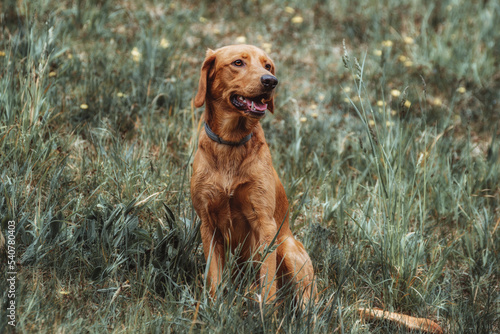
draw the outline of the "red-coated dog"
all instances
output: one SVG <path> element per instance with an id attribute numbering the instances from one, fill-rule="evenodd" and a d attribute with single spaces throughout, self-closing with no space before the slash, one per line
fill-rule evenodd
<path id="1" fill-rule="evenodd" d="M 273 166 L 271 156 L 260 122 L 267 110 L 274 113 L 274 95 L 278 80 L 275 74 L 275 65 L 265 52 L 256 47 L 248 45 L 236 45 L 208 51 L 202 66 L 195 106 L 200 107 L 205 104 L 205 127 L 200 135 L 198 149 L 194 159 L 191 186 L 191 194 L 194 207 L 201 220 L 201 234 L 206 260 L 211 259 L 207 278 L 212 296 L 221 280 L 221 271 L 224 264 L 225 246 L 233 250 L 240 246 L 242 259 L 249 259 L 260 248 L 270 244 L 276 235 L 277 249 L 258 261 L 263 261 L 259 274 L 259 282 L 262 286 L 266 302 L 273 300 L 280 282 L 292 280 L 297 292 L 303 293 L 303 302 L 315 297 L 317 291 L 313 283 L 314 273 L 311 261 L 302 244 L 293 237 L 288 222 L 288 202 L 285 191 Z"/>

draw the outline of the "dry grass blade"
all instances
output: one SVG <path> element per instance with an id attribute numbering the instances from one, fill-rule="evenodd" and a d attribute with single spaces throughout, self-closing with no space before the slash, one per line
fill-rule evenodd
<path id="1" fill-rule="evenodd" d="M 376 309 L 360 308 L 359 307 L 358 311 L 360 315 L 363 319 L 374 320 L 385 320 L 393 322 L 401 325 L 405 327 L 410 330 L 418 330 L 423 331 L 429 333 L 442 334 L 443 332 L 442 328 L 436 323 L 428 319 L 422 318 L 418 318 L 398 313 L 390 312 Z"/>

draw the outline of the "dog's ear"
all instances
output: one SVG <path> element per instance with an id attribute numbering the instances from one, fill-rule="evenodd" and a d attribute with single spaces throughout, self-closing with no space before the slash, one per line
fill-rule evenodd
<path id="1" fill-rule="evenodd" d="M 267 104 L 268 104 L 268 108 L 267 109 L 272 113 L 274 113 L 274 106 L 275 92 L 273 92 L 273 95 L 271 99 Z M 271 60 L 272 67 L 271 68 L 271 74 L 275 76 L 275 66 L 273 61 Z"/>
<path id="2" fill-rule="evenodd" d="M 274 113 L 274 94 L 271 99 L 270 98 L 270 102 L 269 100 L 267 104 L 267 109 L 272 113 Z"/>
<path id="3" fill-rule="evenodd" d="M 195 107 L 200 107 L 204 104 L 207 92 L 207 86 L 210 73 L 213 66 L 216 58 L 214 50 L 208 49 L 206 53 L 206 56 L 202 66 L 200 75 L 198 91 L 195 97 L 194 102 Z"/>

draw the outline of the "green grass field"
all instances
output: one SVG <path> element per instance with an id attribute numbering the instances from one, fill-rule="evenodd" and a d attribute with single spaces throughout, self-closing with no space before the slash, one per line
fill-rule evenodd
<path id="1" fill-rule="evenodd" d="M 394 1 L 209 1 L 3 0 L 0 17 L 0 227 L 5 241 L 15 245 L 15 254 L 4 247 L 0 259 L 0 333 L 30 333 L 399 333 L 408 332 L 390 323 L 360 321 L 357 307 L 372 307 L 435 320 L 448 333 L 498 333 L 500 329 L 500 20 L 499 1 Z M 284 290 L 280 292 L 281 305 L 260 306 L 251 285 L 256 270 L 250 265 L 236 277 L 227 268 L 216 301 L 211 301 L 204 287 L 205 261 L 198 232 L 199 223 L 191 204 L 189 189 L 192 162 L 202 111 L 192 106 L 205 49 L 243 42 L 264 48 L 276 62 L 279 81 L 276 110 L 262 121 L 277 171 L 285 187 L 290 202 L 291 228 L 311 255 L 317 275 L 319 302 L 302 310 Z M 15 299 L 9 297 L 9 263 L 15 257 Z M 16 328 L 8 324 L 8 305 L 14 299 Z M 236 256 L 228 254 L 230 264 Z"/>

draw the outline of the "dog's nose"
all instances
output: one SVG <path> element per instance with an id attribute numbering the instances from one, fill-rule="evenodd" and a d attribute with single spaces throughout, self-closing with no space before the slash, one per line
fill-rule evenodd
<path id="1" fill-rule="evenodd" d="M 278 80 L 275 76 L 267 74 L 261 77 L 261 82 L 265 88 L 270 89 L 274 89 L 277 85 L 278 84 Z"/>

